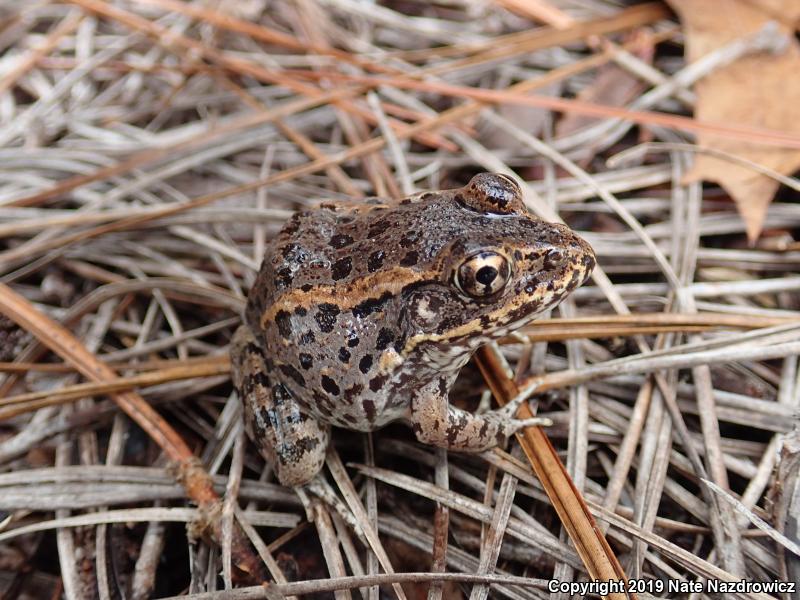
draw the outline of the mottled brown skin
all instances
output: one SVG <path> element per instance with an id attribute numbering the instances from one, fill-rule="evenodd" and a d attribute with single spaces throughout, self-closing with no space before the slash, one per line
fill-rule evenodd
<path id="1" fill-rule="evenodd" d="M 517 404 L 476 416 L 448 404 L 448 392 L 459 371 L 479 346 L 507 334 L 556 304 L 586 280 L 596 263 L 591 247 L 565 226 L 543 222 L 526 212 L 518 185 L 506 176 L 484 173 L 473 178 L 465 188 L 419 194 L 395 203 L 374 203 L 348 207 L 327 205 L 292 216 L 270 247 L 248 300 L 244 326 L 237 332 L 232 348 L 234 382 L 243 399 L 248 432 L 285 485 L 300 486 L 314 478 L 323 463 L 331 425 L 369 432 L 399 418 L 409 422 L 420 441 L 456 450 L 479 452 L 497 445 L 528 423 L 514 418 Z"/>

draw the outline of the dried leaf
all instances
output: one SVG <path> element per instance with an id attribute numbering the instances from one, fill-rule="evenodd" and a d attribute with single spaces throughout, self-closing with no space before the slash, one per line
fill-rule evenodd
<path id="1" fill-rule="evenodd" d="M 795 23 L 800 16 L 800 3 L 784 0 L 720 0 L 716 2 L 694 2 L 690 0 L 667 0 L 681 18 L 686 38 L 687 60 L 694 61 L 734 40 L 754 33 L 780 14 L 781 22 L 777 23 L 780 34 L 788 38 L 785 51 L 775 54 L 765 52 L 746 56 L 713 72 L 696 84 L 697 99 L 694 115 L 698 120 L 757 126 L 787 132 L 800 132 L 800 79 L 796 76 L 800 69 L 800 46 L 787 23 Z M 716 182 L 732 196 L 745 223 L 748 237 L 751 243 L 760 235 L 768 207 L 779 186 L 777 182 L 746 167 L 708 155 L 699 155 L 686 180 L 694 181 L 702 179 Z M 788 175 L 800 167 L 800 151 L 771 147 L 728 139 L 701 132 L 698 136 L 699 145 L 739 156 Z"/>

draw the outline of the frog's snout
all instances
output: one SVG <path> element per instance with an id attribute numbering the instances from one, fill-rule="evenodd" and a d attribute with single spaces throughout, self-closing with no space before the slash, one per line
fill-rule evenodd
<path id="1" fill-rule="evenodd" d="M 579 236 L 573 233 L 570 247 L 576 267 L 584 272 L 584 277 L 581 284 L 585 282 L 590 276 L 597 262 L 595 252 L 588 242 Z"/>
<path id="2" fill-rule="evenodd" d="M 543 263 L 543 268 L 547 271 L 554 271 L 562 269 L 571 259 L 570 254 L 559 247 L 555 247 L 548 250 L 545 255 Z"/>
<path id="3" fill-rule="evenodd" d="M 585 244 L 586 250 L 581 260 L 585 271 L 584 279 L 581 285 L 589 279 L 597 263 L 596 256 L 592 247 L 588 243 L 583 240 L 580 240 Z"/>
<path id="4" fill-rule="evenodd" d="M 596 264 L 596 256 L 594 251 L 587 241 L 576 234 L 567 225 L 557 224 L 550 224 L 552 228 L 544 240 L 548 248 L 544 258 L 544 268 L 549 271 L 556 271 L 570 267 L 586 272 L 588 277 Z"/>

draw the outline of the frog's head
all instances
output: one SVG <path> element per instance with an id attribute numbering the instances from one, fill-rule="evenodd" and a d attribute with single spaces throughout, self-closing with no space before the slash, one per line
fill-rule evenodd
<path id="1" fill-rule="evenodd" d="M 414 331 L 407 340 L 405 351 L 419 350 L 429 357 L 455 356 L 457 352 L 470 354 L 477 346 L 505 335 L 529 322 L 541 313 L 553 307 L 588 278 L 595 264 L 595 256 L 591 246 L 566 226 L 543 221 L 534 217 L 525 209 L 520 188 L 511 178 L 497 174 L 483 173 L 474 177 L 466 187 L 441 195 L 439 202 L 449 202 L 458 233 L 442 245 L 436 257 L 439 280 L 414 290 L 407 298 L 407 322 Z"/>

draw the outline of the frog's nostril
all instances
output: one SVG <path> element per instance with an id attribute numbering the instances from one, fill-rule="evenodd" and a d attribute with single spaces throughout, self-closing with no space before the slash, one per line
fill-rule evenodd
<path id="1" fill-rule="evenodd" d="M 556 269 L 560 267 L 565 263 L 567 256 L 565 252 L 559 249 L 553 248 L 548 251 L 544 260 L 544 268 L 548 270 Z"/>

